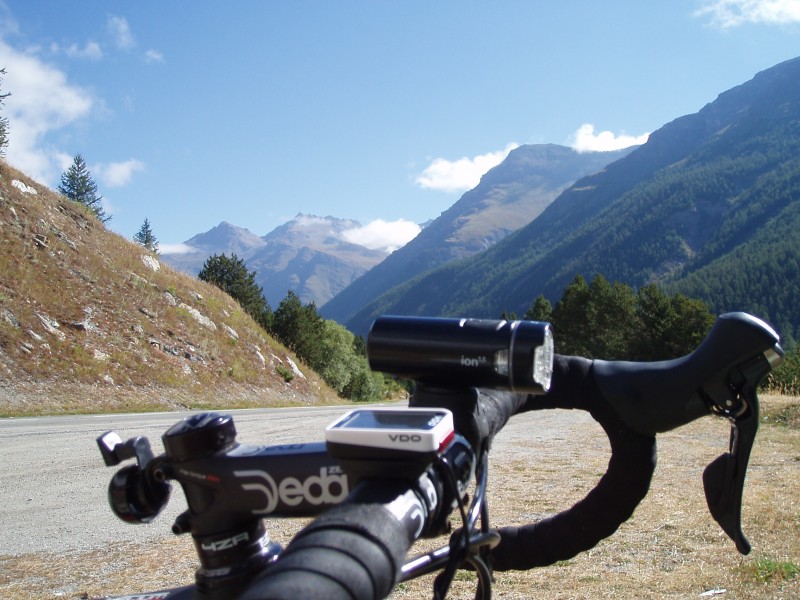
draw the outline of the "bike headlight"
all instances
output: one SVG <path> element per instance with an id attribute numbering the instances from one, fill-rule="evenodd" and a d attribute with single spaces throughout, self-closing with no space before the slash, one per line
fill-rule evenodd
<path id="1" fill-rule="evenodd" d="M 549 389 L 552 373 L 553 351 L 553 338 L 550 325 L 544 322 L 387 316 L 376 319 L 368 338 L 368 360 L 372 369 L 427 384 L 450 387 L 480 387 L 543 394 Z"/>

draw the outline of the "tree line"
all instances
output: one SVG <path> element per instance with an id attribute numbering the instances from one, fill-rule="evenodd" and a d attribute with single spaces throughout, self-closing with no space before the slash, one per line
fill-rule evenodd
<path id="1" fill-rule="evenodd" d="M 542 295 L 537 297 L 523 317 L 528 320 L 547 321 L 553 325 L 556 349 L 560 353 L 612 360 L 652 361 L 676 358 L 690 353 L 701 343 L 714 323 L 716 316 L 704 301 L 677 293 L 670 295 L 654 284 L 649 284 L 636 290 L 627 285 L 618 283 L 611 284 L 599 274 L 589 283 L 579 274 L 564 290 L 562 297 L 554 306 Z M 782 343 L 787 353 L 786 360 L 765 379 L 761 387 L 772 392 L 795 395 L 800 394 L 800 356 L 795 340 L 783 338 Z"/>
<path id="2" fill-rule="evenodd" d="M 677 293 L 670 296 L 653 283 L 635 290 L 626 284 L 609 282 L 600 274 L 588 282 L 579 274 L 564 290 L 561 299 L 553 306 L 542 294 L 535 299 L 523 317 L 527 320 L 551 322 L 553 326 L 557 353 L 611 360 L 657 361 L 675 358 L 691 353 L 707 335 L 716 318 L 705 302 Z M 200 279 L 218 286 L 238 301 L 245 311 L 269 333 L 291 349 L 343 397 L 358 401 L 376 400 L 384 397 L 388 380 L 381 374 L 372 372 L 367 364 L 364 340 L 334 321 L 322 318 L 313 302 L 306 305 L 290 290 L 274 312 L 255 281 L 255 272 L 248 271 L 242 258 L 222 254 L 209 257 L 198 275 Z M 798 393 L 800 385 L 800 362 L 795 348 L 789 348 L 788 360 L 766 382 L 767 387 L 785 393 Z M 502 318 L 515 319 L 516 315 L 503 312 Z"/>
<path id="3" fill-rule="evenodd" d="M 248 270 L 243 260 L 235 255 L 215 254 L 207 259 L 198 275 L 200 279 L 217 286 L 234 298 L 251 317 L 271 335 L 288 347 L 302 360 L 313 369 L 342 397 L 357 401 L 379 400 L 384 398 L 385 382 L 383 375 L 370 370 L 367 362 L 364 341 L 336 322 L 324 319 L 318 312 L 314 302 L 304 305 L 294 292 L 289 291 L 274 312 L 263 294 L 263 290 L 255 281 L 256 272 Z"/>
<path id="4" fill-rule="evenodd" d="M 678 294 L 669 296 L 652 283 L 636 290 L 625 284 L 608 282 L 602 275 L 596 275 L 590 284 L 579 274 L 564 290 L 562 297 L 553 308 L 543 295 L 538 296 L 524 315 L 525 319 L 552 322 L 556 343 L 556 349 L 559 353 L 611 360 L 633 360 L 646 361 L 671 359 L 687 354 L 696 348 L 713 325 L 715 318 L 704 302 Z"/>

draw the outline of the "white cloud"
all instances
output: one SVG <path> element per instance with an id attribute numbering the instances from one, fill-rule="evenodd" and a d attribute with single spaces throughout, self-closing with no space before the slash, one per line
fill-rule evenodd
<path id="1" fill-rule="evenodd" d="M 67 50 L 68 56 L 90 59 L 91 60 L 102 60 L 103 54 L 99 44 L 91 41 L 86 43 L 83 48 L 79 48 L 75 45 L 70 46 Z"/>
<path id="2" fill-rule="evenodd" d="M 480 181 L 481 176 L 489 170 L 502 162 L 511 151 L 518 147 L 518 144 L 510 143 L 502 150 L 481 155 L 471 158 L 465 157 L 452 161 L 442 158 L 435 158 L 416 180 L 417 184 L 423 188 L 441 190 L 450 192 L 465 191 L 474 188 Z"/>
<path id="3" fill-rule="evenodd" d="M 19 34 L 20 30 L 18 25 L 5 1 L 0 1 L 0 35 L 14 35 Z"/>
<path id="4" fill-rule="evenodd" d="M 103 56 L 103 51 L 97 42 L 86 42 L 82 49 L 78 44 L 73 44 L 63 47 L 53 42 L 50 46 L 50 51 L 54 54 L 63 54 L 70 58 L 74 58 L 90 60 L 100 60 Z"/>
<path id="5" fill-rule="evenodd" d="M 197 253 L 201 251 L 196 248 L 183 243 L 171 244 L 165 244 L 159 243 L 159 252 L 162 254 L 184 254 Z"/>
<path id="6" fill-rule="evenodd" d="M 136 159 L 130 159 L 126 161 L 99 165 L 94 167 L 95 174 L 100 181 L 108 187 L 120 187 L 128 184 L 132 178 L 134 173 L 144 169 L 144 163 Z"/>
<path id="7" fill-rule="evenodd" d="M 107 22 L 107 30 L 112 36 L 115 44 L 119 49 L 126 50 L 132 50 L 136 45 L 136 43 L 127 21 L 124 17 L 114 16 L 110 16 Z"/>
<path id="8" fill-rule="evenodd" d="M 150 49 L 145 52 L 145 62 L 149 64 L 158 63 L 164 63 L 164 57 L 162 53 L 154 49 Z"/>
<path id="9" fill-rule="evenodd" d="M 31 55 L 17 51 L 0 39 L 0 65 L 6 68 L 7 73 L 3 82 L 3 89 L 13 92 L 5 101 L 3 112 L 9 118 L 10 132 L 7 154 L 8 161 L 45 185 L 55 177 L 62 153 L 46 143 L 45 136 L 52 131 L 63 128 L 89 115 L 97 103 L 89 92 L 68 82 L 64 73 Z"/>
<path id="10" fill-rule="evenodd" d="M 377 219 L 364 226 L 344 231 L 342 237 L 348 242 L 366 247 L 370 249 L 383 250 L 387 252 L 392 252 L 403 246 L 419 234 L 421 227 L 415 223 L 402 219 L 388 222 L 381 219 Z"/>
<path id="11" fill-rule="evenodd" d="M 702 6 L 695 12 L 695 16 L 709 16 L 711 25 L 722 28 L 736 27 L 746 23 L 787 24 L 800 22 L 800 0 L 706 0 Z"/>
<path id="12" fill-rule="evenodd" d="M 610 131 L 595 132 L 595 127 L 591 124 L 583 124 L 569 139 L 568 144 L 579 152 L 598 151 L 612 151 L 646 143 L 649 137 L 649 132 L 638 136 L 631 136 L 623 133 L 618 135 Z"/>
<path id="13" fill-rule="evenodd" d="M 71 166 L 74 160 L 74 156 L 65 152 L 55 151 L 52 154 L 52 159 L 58 168 L 59 172 L 63 173 L 65 171 Z"/>
<path id="14" fill-rule="evenodd" d="M 310 228 L 322 226 L 330 229 L 330 223 L 326 218 L 313 215 L 299 214 L 293 219 L 296 227 L 301 227 Z"/>

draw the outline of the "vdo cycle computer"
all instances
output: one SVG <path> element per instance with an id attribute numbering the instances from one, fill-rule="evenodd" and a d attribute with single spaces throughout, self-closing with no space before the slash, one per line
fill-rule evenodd
<path id="1" fill-rule="evenodd" d="M 328 453 L 334 457 L 346 460 L 430 460 L 445 449 L 455 435 L 452 413 L 448 409 L 436 408 L 361 408 L 350 411 L 329 425 L 324 432 Z"/>

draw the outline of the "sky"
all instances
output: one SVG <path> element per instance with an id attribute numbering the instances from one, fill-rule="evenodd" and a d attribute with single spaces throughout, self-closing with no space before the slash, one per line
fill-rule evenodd
<path id="1" fill-rule="evenodd" d="M 363 226 L 348 232 L 348 239 L 373 247 L 397 248 L 416 234 L 421 224 L 437 217 L 518 145 L 550 143 L 572 146 L 580 151 L 617 149 L 646 141 L 648 134 L 678 117 L 698 111 L 719 94 L 752 78 L 756 73 L 800 55 L 800 0 L 607 0 L 469 1 L 263 0 L 212 1 L 0 0 L 0 68 L 6 68 L 0 91 L 10 93 L 0 109 L 11 125 L 5 160 L 53 190 L 77 153 L 85 159 L 111 220 L 106 226 L 131 239 L 147 218 L 163 252 L 180 251 L 184 241 L 225 221 L 263 236 L 299 213 L 356 220 Z"/>

